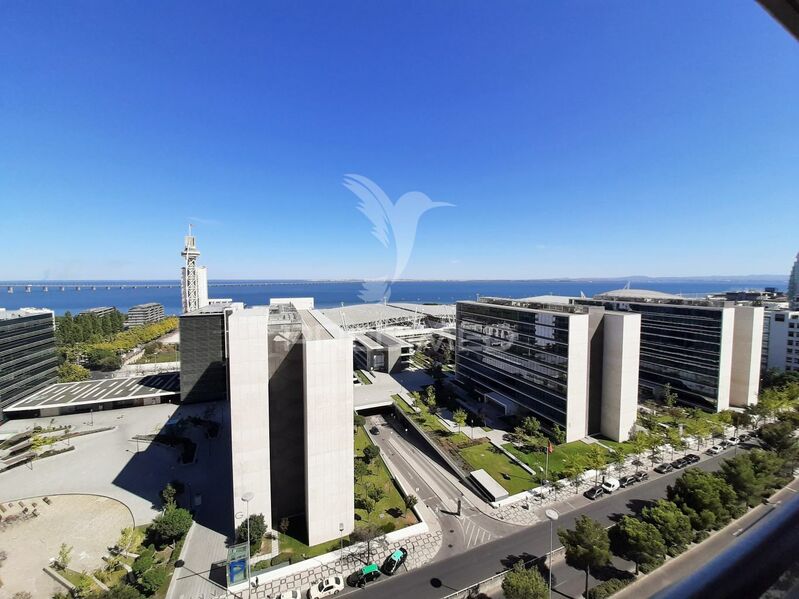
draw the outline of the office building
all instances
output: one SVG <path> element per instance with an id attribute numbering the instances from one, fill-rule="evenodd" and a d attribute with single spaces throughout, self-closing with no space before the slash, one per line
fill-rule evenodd
<path id="1" fill-rule="evenodd" d="M 353 343 L 354 358 L 356 367 L 367 370 L 373 370 L 390 373 L 395 373 L 406 369 L 410 363 L 414 349 L 411 343 L 386 332 L 378 331 L 367 331 L 360 334 L 354 334 Z"/>
<path id="2" fill-rule="evenodd" d="M 0 419 L 3 418 L 2 409 L 7 406 L 43 387 L 57 381 L 57 372 L 58 360 L 55 347 L 55 328 L 53 312 L 49 310 L 29 308 L 11 311 L 0 308 Z"/>
<path id="3" fill-rule="evenodd" d="M 680 296 L 646 290 L 622 289 L 597 295 L 592 299 L 573 299 L 576 305 L 599 306 L 609 310 L 641 314 L 641 337 L 639 381 L 641 397 L 661 397 L 667 383 L 682 403 L 714 411 L 721 411 L 731 407 L 744 407 L 757 401 L 763 330 L 763 308 L 736 304 L 732 301 L 687 299 Z"/>
<path id="4" fill-rule="evenodd" d="M 799 310 L 799 254 L 798 252 L 789 277 L 788 288 L 788 294 L 789 310 Z"/>
<path id="5" fill-rule="evenodd" d="M 100 317 L 114 313 L 117 309 L 113 307 L 95 307 L 79 312 L 79 315 L 93 315 L 97 317 Z"/>
<path id="6" fill-rule="evenodd" d="M 354 529 L 352 337 L 314 308 L 312 298 L 274 299 L 269 306 L 245 308 L 240 304 L 212 305 L 181 317 L 181 401 L 192 402 L 225 398 L 229 402 L 234 504 L 246 492 L 254 493 L 249 512 L 263 514 L 272 528 L 284 517 L 303 521 L 309 546 L 340 537 L 340 523 L 346 535 Z"/>
<path id="7" fill-rule="evenodd" d="M 128 328 L 154 323 L 164 319 L 165 316 L 163 304 L 152 302 L 133 306 L 128 310 L 127 317 L 125 324 Z"/>
<path id="8" fill-rule="evenodd" d="M 799 311 L 781 310 L 781 311 L 768 311 L 766 329 L 768 333 L 768 342 L 766 351 L 765 368 L 774 369 L 789 371 L 799 371 Z"/>
<path id="9" fill-rule="evenodd" d="M 478 301 L 461 301 L 456 304 L 457 343 L 456 348 L 456 372 L 459 379 L 483 395 L 484 399 L 499 406 L 505 413 L 532 414 L 550 431 L 557 425 L 565 431 L 567 442 L 580 439 L 589 434 L 600 433 L 614 440 L 626 440 L 635 424 L 637 406 L 638 358 L 641 322 L 641 315 L 608 311 L 602 308 L 572 304 L 569 298 L 540 297 L 517 300 L 501 298 L 482 298 Z"/>

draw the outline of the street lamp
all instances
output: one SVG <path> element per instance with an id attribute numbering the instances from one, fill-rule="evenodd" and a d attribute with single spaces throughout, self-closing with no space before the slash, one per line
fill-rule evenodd
<path id="1" fill-rule="evenodd" d="M 340 544 L 340 556 L 339 560 L 341 567 L 341 574 L 343 577 L 343 538 L 344 524 L 339 522 Z"/>
<path id="2" fill-rule="evenodd" d="M 555 510 L 550 508 L 545 511 L 545 513 L 550 522 L 550 541 L 549 564 L 549 595 L 550 599 L 552 595 L 552 564 L 553 542 L 553 527 L 554 521 L 558 520 L 559 516 L 558 512 Z"/>
<path id="3" fill-rule="evenodd" d="M 250 531 L 249 508 L 249 502 L 254 498 L 254 493 L 250 492 L 245 492 L 240 499 L 245 502 L 247 506 L 246 514 L 247 532 L 247 573 L 248 593 L 248 597 L 251 597 L 252 586 L 250 583 L 250 578 L 251 572 L 250 568 L 251 550 Z"/>

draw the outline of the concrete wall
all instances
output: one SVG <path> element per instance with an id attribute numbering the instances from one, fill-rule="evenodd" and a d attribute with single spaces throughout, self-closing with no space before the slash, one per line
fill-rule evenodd
<path id="1" fill-rule="evenodd" d="M 604 333 L 601 422 L 601 433 L 612 440 L 623 441 L 628 439 L 637 417 L 641 322 L 641 314 L 606 312 L 604 318 Z"/>
<path id="2" fill-rule="evenodd" d="M 728 409 L 730 405 L 730 395 L 732 371 L 732 361 L 734 337 L 735 315 L 735 307 L 726 307 L 721 309 L 722 313 L 722 323 L 720 344 L 719 367 L 719 376 L 717 402 L 716 411 L 722 411 Z"/>
<path id="3" fill-rule="evenodd" d="M 567 404 L 566 441 L 569 442 L 581 439 L 588 435 L 588 396 L 589 374 L 589 314 L 575 314 L 569 316 L 569 334 L 568 349 L 569 355 L 567 379 Z"/>
<path id="4" fill-rule="evenodd" d="M 255 308 L 236 312 L 228 319 L 229 389 L 234 512 L 245 512 L 246 506 L 240 499 L 247 491 L 255 494 L 249 506 L 250 514 L 262 513 L 271 527 L 271 499 L 269 433 L 269 388 L 267 310 Z"/>
<path id="5" fill-rule="evenodd" d="M 730 396 L 730 406 L 745 407 L 756 403 L 758 394 L 763 330 L 763 319 L 764 311 L 763 307 L 741 306 L 736 306 L 734 331 Z"/>
<path id="6" fill-rule="evenodd" d="M 334 335 L 327 338 L 304 335 L 304 347 L 306 467 L 306 510 L 308 530 L 308 544 L 313 545 L 340 537 L 339 524 L 343 524 L 345 535 L 354 529 L 354 465 L 352 357 L 352 338 L 315 310 L 312 315 L 324 324 Z"/>

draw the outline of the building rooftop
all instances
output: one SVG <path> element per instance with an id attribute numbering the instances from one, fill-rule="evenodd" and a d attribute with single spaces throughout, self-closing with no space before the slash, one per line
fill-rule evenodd
<path id="1" fill-rule="evenodd" d="M 52 310 L 40 308 L 31 308 L 27 307 L 14 310 L 7 310 L 4 308 L 0 308 L 0 320 L 7 320 L 45 314 L 53 314 Z"/>
<path id="2" fill-rule="evenodd" d="M 455 317 L 455 308 L 454 304 L 429 304 L 402 302 L 393 302 L 388 304 L 389 306 L 432 317 Z"/>
<path id="3" fill-rule="evenodd" d="M 197 316 L 206 315 L 221 314 L 230 309 L 235 310 L 244 309 L 244 304 L 240 302 L 222 302 L 220 303 L 215 303 L 207 305 L 196 310 L 183 315 L 184 316 Z"/>
<path id="4" fill-rule="evenodd" d="M 93 380 L 69 383 L 58 383 L 47 386 L 27 397 L 22 399 L 8 407 L 4 408 L 5 412 L 21 411 L 54 407 L 86 405 L 109 402 L 118 402 L 140 398 L 173 395 L 179 392 L 179 374 L 174 372 L 139 377 Z"/>
<path id="5" fill-rule="evenodd" d="M 368 328 L 373 328 L 379 322 L 395 325 L 401 322 L 411 324 L 414 319 L 414 314 L 408 310 L 380 303 L 371 303 L 369 304 L 359 304 L 335 308 L 324 309 L 319 311 L 339 326 L 346 328 L 364 327 L 366 325 L 372 325 Z"/>
<path id="6" fill-rule="evenodd" d="M 483 305 L 490 304 L 525 310 L 540 311 L 571 314 L 584 314 L 588 312 L 587 306 L 559 302 L 555 303 L 534 301 L 533 300 L 492 297 L 482 297 L 477 301 L 470 301 L 472 300 L 457 302 L 461 304 Z"/>
<path id="7" fill-rule="evenodd" d="M 517 301 L 547 304 L 563 304 L 567 305 L 572 303 L 572 300 L 579 299 L 573 296 L 551 295 L 540 295 L 525 298 L 521 298 Z"/>
<path id="8" fill-rule="evenodd" d="M 662 300 L 669 299 L 679 300 L 683 299 L 681 296 L 652 290 L 636 289 L 620 289 L 601 293 L 594 296 L 595 299 L 615 298 L 622 299 L 640 299 L 647 300 L 658 299 Z"/>
<path id="9" fill-rule="evenodd" d="M 131 310 L 140 309 L 147 309 L 161 306 L 162 305 L 156 302 L 147 302 L 149 303 L 145 303 L 137 305 L 131 307 L 129 311 Z"/>

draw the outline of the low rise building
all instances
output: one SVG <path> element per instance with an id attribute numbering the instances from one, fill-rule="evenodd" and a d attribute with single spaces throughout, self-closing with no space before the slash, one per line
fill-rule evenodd
<path id="1" fill-rule="evenodd" d="M 127 318 L 125 323 L 126 327 L 130 327 L 141 326 L 157 322 L 165 318 L 163 305 L 159 303 L 151 302 L 134 306 L 129 309 L 127 314 Z"/>
<path id="2" fill-rule="evenodd" d="M 100 317 L 114 313 L 117 309 L 114 307 L 94 307 L 83 311 L 79 312 L 79 315 L 93 315 L 97 317 Z"/>
<path id="3" fill-rule="evenodd" d="M 3 409 L 39 389 L 57 381 L 58 358 L 55 347 L 55 332 L 54 315 L 52 310 L 28 308 L 10 311 L 0 308 L 0 419 L 3 419 Z"/>
<path id="4" fill-rule="evenodd" d="M 414 348 L 412 344 L 384 331 L 367 331 L 353 336 L 353 347 L 355 363 L 357 367 L 368 370 L 375 370 L 390 373 L 399 372 L 407 368 L 410 363 Z"/>

